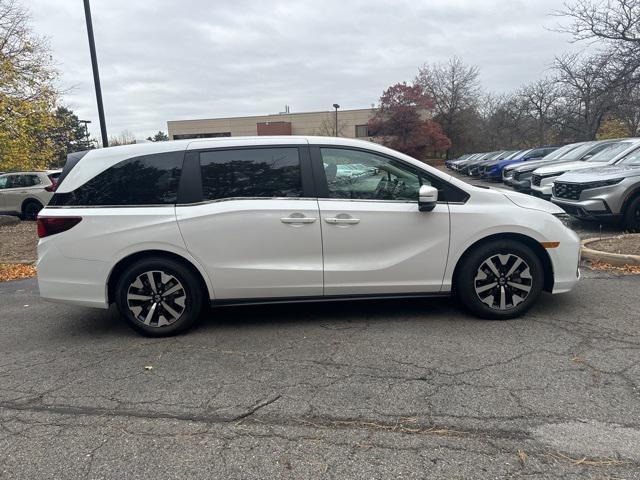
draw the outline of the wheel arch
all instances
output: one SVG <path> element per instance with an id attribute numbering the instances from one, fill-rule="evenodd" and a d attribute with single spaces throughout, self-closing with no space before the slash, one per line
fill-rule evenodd
<path id="1" fill-rule="evenodd" d="M 199 281 L 204 292 L 208 295 L 209 299 L 213 298 L 213 290 L 211 285 L 202 269 L 191 260 L 179 254 L 165 250 L 151 249 L 135 252 L 123 257 L 116 263 L 109 273 L 106 286 L 107 303 L 110 304 L 114 302 L 115 292 L 115 287 L 120 276 L 130 265 L 139 260 L 150 257 L 158 257 L 171 259 L 182 263 L 185 267 L 189 268 Z"/>
<path id="2" fill-rule="evenodd" d="M 452 277 L 452 288 L 455 289 L 460 267 L 470 253 L 481 245 L 498 240 L 509 240 L 522 243 L 531 248 L 536 255 L 542 262 L 544 273 L 544 281 L 543 290 L 549 292 L 553 292 L 554 279 L 553 264 L 547 251 L 538 241 L 531 237 L 520 233 L 497 233 L 482 238 L 469 245 L 457 260 Z"/>
<path id="3" fill-rule="evenodd" d="M 631 202 L 633 202 L 636 198 L 640 197 L 640 186 L 638 186 L 626 193 L 621 209 L 620 213 L 624 215 L 626 215 L 626 210 Z"/>

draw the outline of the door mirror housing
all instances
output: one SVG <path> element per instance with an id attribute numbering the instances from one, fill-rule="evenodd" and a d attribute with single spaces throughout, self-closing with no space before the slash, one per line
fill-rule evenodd
<path id="1" fill-rule="evenodd" d="M 419 200 L 418 198 L 419 211 L 423 212 L 432 211 L 435 207 L 437 203 L 438 199 L 438 191 L 435 187 L 428 185 L 422 185 L 419 190 Z"/>

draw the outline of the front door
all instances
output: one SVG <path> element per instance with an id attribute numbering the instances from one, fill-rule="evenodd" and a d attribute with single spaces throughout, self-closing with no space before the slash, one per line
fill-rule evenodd
<path id="1" fill-rule="evenodd" d="M 449 211 L 447 203 L 439 203 L 432 212 L 420 212 L 418 208 L 418 191 L 421 184 L 429 184 L 434 181 L 414 167 L 398 160 L 365 150 L 315 146 L 312 150 L 316 168 L 316 179 L 321 176 L 319 188 L 325 198 L 319 199 L 324 255 L 324 295 L 423 293 L 440 292 L 447 260 L 449 244 Z"/>
<path id="2" fill-rule="evenodd" d="M 286 146 L 280 147 L 223 149 L 200 152 L 187 161 L 197 161 L 197 168 L 193 169 L 202 186 L 202 201 L 194 204 L 176 205 L 178 222 L 188 251 L 205 267 L 212 282 L 216 299 L 247 299 L 272 297 L 321 296 L 323 287 L 322 252 L 319 211 L 317 199 L 304 196 L 311 193 L 302 179 L 302 172 L 309 168 L 307 147 Z"/>

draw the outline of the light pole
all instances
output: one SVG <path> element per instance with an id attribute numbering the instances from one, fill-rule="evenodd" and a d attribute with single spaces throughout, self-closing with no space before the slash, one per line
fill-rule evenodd
<path id="1" fill-rule="evenodd" d="M 335 110 L 335 137 L 338 137 L 338 110 L 340 107 L 340 105 L 336 103 L 334 103 L 333 106 Z"/>
<path id="2" fill-rule="evenodd" d="M 84 6 L 87 29 L 90 51 L 96 95 L 101 134 L 103 147 L 108 147 L 108 139 L 106 127 L 103 103 L 99 75 L 96 51 L 94 37 L 91 14 L 90 5 L 89 0 L 84 0 Z"/>

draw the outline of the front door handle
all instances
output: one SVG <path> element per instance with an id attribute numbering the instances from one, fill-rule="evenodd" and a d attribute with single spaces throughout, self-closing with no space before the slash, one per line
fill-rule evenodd
<path id="1" fill-rule="evenodd" d="M 329 218 L 325 218 L 325 222 L 331 224 L 347 224 L 345 225 L 358 224 L 361 220 L 357 218 L 346 217 L 348 218 L 336 217 L 331 217 Z"/>
<path id="2" fill-rule="evenodd" d="M 307 217 L 303 215 L 299 214 L 293 214 L 288 217 L 283 217 L 279 220 L 283 223 L 288 224 L 310 224 L 315 222 L 317 218 L 311 217 Z"/>

